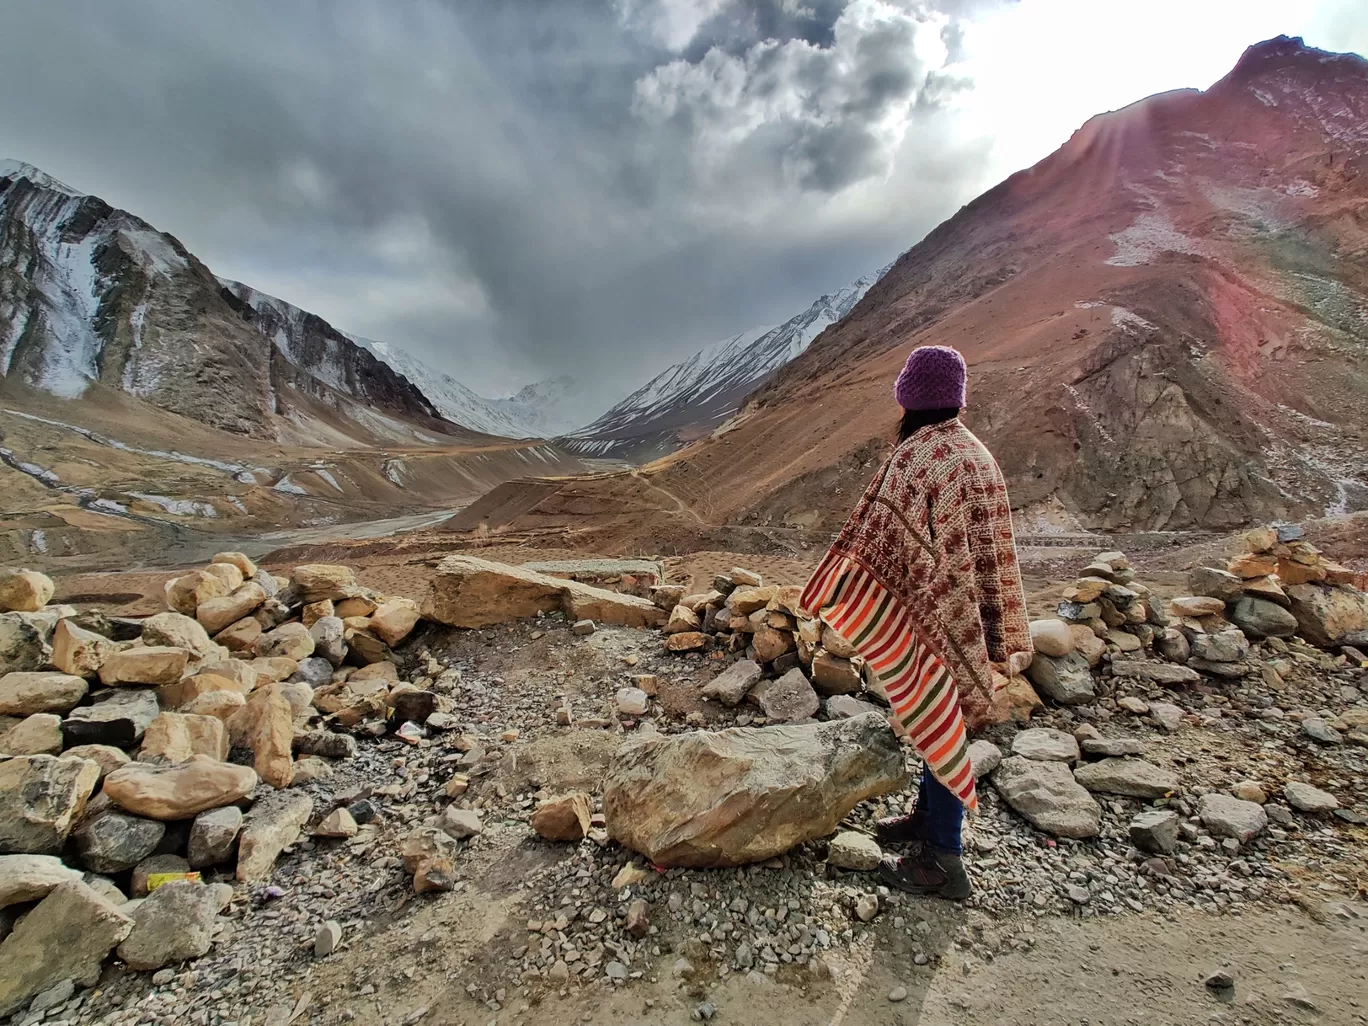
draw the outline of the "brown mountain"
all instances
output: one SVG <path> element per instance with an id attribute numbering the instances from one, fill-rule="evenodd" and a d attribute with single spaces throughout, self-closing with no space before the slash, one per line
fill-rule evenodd
<path id="1" fill-rule="evenodd" d="M 513 526 L 549 526 L 597 505 L 599 523 L 585 539 L 664 548 L 712 540 L 732 544 L 821 539 L 837 526 L 885 450 L 897 417 L 890 386 L 909 350 L 924 343 L 956 345 L 971 365 L 969 422 L 997 454 L 1009 479 L 1022 530 L 1188 530 L 1368 508 L 1368 64 L 1358 56 L 1323 53 L 1281 36 L 1249 48 L 1231 73 L 1209 89 L 1164 93 L 1090 120 L 1058 151 L 971 202 L 905 254 L 850 313 L 753 395 L 725 429 L 653 465 L 637 476 L 571 484 L 513 520 Z"/>
<path id="2" fill-rule="evenodd" d="M 715 513 L 790 516 L 814 504 L 809 475 L 824 476 L 886 432 L 898 413 L 888 393 L 900 363 L 914 345 L 950 344 L 963 350 L 972 368 L 970 421 L 999 456 L 1027 522 L 1050 513 L 1095 529 L 1185 529 L 1368 507 L 1368 64 L 1356 55 L 1328 54 L 1281 36 L 1250 48 L 1231 73 L 1207 91 L 1168 92 L 1091 120 L 1054 154 L 973 201 L 911 249 L 853 311 L 749 401 L 735 430 L 692 449 L 661 475 L 663 484 L 685 474 L 743 485 Z"/>

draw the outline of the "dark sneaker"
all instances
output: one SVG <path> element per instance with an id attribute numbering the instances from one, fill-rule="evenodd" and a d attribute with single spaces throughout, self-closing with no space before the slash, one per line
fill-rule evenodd
<path id="1" fill-rule="evenodd" d="M 880 878 L 889 885 L 914 894 L 937 897 L 958 901 L 968 899 L 972 889 L 960 856 L 946 853 L 935 853 L 925 849 L 917 855 L 912 857 L 884 856 L 879 868 Z"/>
<path id="2" fill-rule="evenodd" d="M 924 817 L 915 812 L 909 814 L 884 818 L 875 822 L 875 838 L 881 845 L 904 844 L 924 841 Z"/>

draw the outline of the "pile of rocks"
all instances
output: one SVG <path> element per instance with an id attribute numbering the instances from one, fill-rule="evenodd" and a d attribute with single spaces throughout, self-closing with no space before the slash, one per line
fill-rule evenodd
<path id="1" fill-rule="evenodd" d="M 309 795 L 276 792 L 332 773 L 322 755 L 344 758 L 355 751 L 354 739 L 311 728 L 318 719 L 346 726 L 404 705 L 390 647 L 404 641 L 419 620 L 417 603 L 364 590 L 348 567 L 302 564 L 289 579 L 273 576 L 239 552 L 224 552 L 205 567 L 166 583 L 168 611 L 139 620 L 113 619 L 49 603 L 55 587 L 45 575 L 25 570 L 0 573 L 0 847 L 0 963 L 24 969 L 0 974 L 0 1015 L 66 979 L 89 985 L 113 948 L 129 968 L 150 970 L 205 954 L 211 943 L 214 919 L 234 894 L 231 885 L 210 886 L 196 870 L 247 883 L 267 878 L 280 852 L 298 839 L 314 808 Z M 184 877 L 159 887 L 158 873 Z"/>
<path id="2" fill-rule="evenodd" d="M 663 585 L 652 589 L 652 599 L 671 612 L 664 627 L 666 651 L 674 653 L 705 653 L 720 660 L 733 653 L 742 657 L 708 685 L 703 696 L 733 708 L 748 700 L 762 713 L 755 723 L 790 723 L 808 720 L 822 713 L 835 719 L 870 711 L 874 706 L 854 698 L 864 690 L 863 661 L 846 640 L 817 620 L 804 618 L 798 607 L 801 586 L 764 585 L 760 575 L 740 567 L 714 578 L 711 590 L 685 595 L 679 585 Z"/>
<path id="3" fill-rule="evenodd" d="M 1195 593 L 1222 601 L 1222 613 L 1250 639 L 1285 638 L 1297 634 L 1321 648 L 1347 648 L 1346 655 L 1361 663 L 1366 661 L 1361 648 L 1368 645 L 1368 595 L 1359 589 L 1361 575 L 1324 558 L 1317 548 L 1302 537 L 1301 529 L 1293 524 L 1252 530 L 1244 536 L 1244 550 L 1229 561 L 1225 570 L 1203 567 L 1193 570 L 1191 582 Z"/>
<path id="4" fill-rule="evenodd" d="M 47 666 L 18 672 L 78 677 L 85 688 L 57 718 L 65 732 L 114 653 L 142 653 L 112 664 L 100 695 L 151 692 L 163 721 L 110 744 L 122 763 L 91 789 L 55 847 L 3 857 L 25 860 L 27 886 L 0 889 L 0 931 L 20 923 L 0 947 L 0 981 L 16 966 L 56 964 L 60 977 L 26 975 L 0 997 L 92 982 L 113 947 L 128 967 L 152 966 L 111 914 L 136 924 L 144 907 L 167 963 L 198 957 L 194 972 L 152 979 L 106 972 L 100 998 L 38 995 L 38 1005 L 87 1011 L 130 1026 L 141 1018 L 219 1023 L 231 1016 L 216 1003 L 279 1006 L 278 978 L 306 991 L 312 962 L 358 942 L 382 954 L 388 934 L 420 963 L 437 933 L 449 965 L 469 957 L 490 970 L 467 969 L 491 1010 L 574 984 L 625 985 L 670 953 L 682 986 L 736 972 L 772 975 L 788 964 L 820 970 L 829 951 L 876 929 L 913 946 L 920 965 L 938 958 L 923 905 L 877 887 L 873 818 L 906 810 L 911 750 L 896 744 L 863 688 L 860 660 L 835 636 L 797 612 L 797 588 L 772 586 L 738 567 L 700 597 L 660 584 L 641 596 L 604 591 L 546 573 L 459 556 L 444 560 L 421 609 L 366 591 L 346 567 L 302 567 L 280 579 L 224 556 L 244 577 L 232 590 L 141 622 L 105 620 L 47 606 L 51 585 L 33 610 L 0 614 L 0 623 L 49 616 Z M 971 915 L 1039 915 L 1236 907 L 1246 900 L 1283 899 L 1298 886 L 1285 865 L 1313 858 L 1342 873 L 1366 780 L 1358 736 L 1368 745 L 1368 679 L 1347 660 L 1293 638 L 1244 641 L 1240 677 L 1204 669 L 1233 626 L 1206 595 L 1161 604 L 1114 552 L 1090 564 L 1067 601 L 1076 604 L 1103 580 L 1095 606 L 1034 623 L 1032 676 L 1051 701 L 1042 703 L 1025 677 L 1010 681 L 1033 725 L 1002 724 L 971 748 L 983 813 L 966 824 L 966 858 L 975 886 Z M 161 819 L 108 780 L 121 772 L 192 777 L 195 766 L 252 776 L 248 794 L 182 818 Z M 532 835 L 565 847 L 520 881 L 512 937 L 472 939 L 413 913 L 413 894 L 448 894 L 431 914 L 507 899 L 507 865 L 523 865 Z M 77 840 L 96 813 L 136 832 L 163 829 L 148 858 L 98 872 Z M 79 924 L 92 949 L 61 962 L 33 910 L 69 883 L 89 888 L 99 904 L 64 893 L 50 911 Z M 103 631 L 104 656 L 85 676 L 57 671 L 57 630 Z M 274 593 L 201 640 L 190 628 L 250 584 Z M 143 683 L 152 648 L 184 648 L 186 663 L 173 681 Z M 1080 663 L 1091 693 L 1067 702 L 1046 689 L 1047 667 L 1074 673 Z M 168 584 L 172 603 L 218 574 L 211 567 Z M 65 738 L 57 752 L 12 757 L 0 766 L 35 759 L 76 767 Z M 152 873 L 199 868 L 203 881 L 154 886 Z M 346 996 L 372 1017 L 366 969 Z M 1190 645 L 1181 666 L 1163 655 L 1168 631 Z M 153 794 L 177 802 L 208 792 L 197 782 Z M 217 735 L 196 716 L 221 722 L 228 747 L 197 751 Z M 243 675 L 250 688 L 188 683 Z M 272 980 L 245 970 L 267 961 L 282 968 Z M 981 958 L 1001 946 L 963 940 Z M 16 797 L 0 785 L 0 810 Z"/>

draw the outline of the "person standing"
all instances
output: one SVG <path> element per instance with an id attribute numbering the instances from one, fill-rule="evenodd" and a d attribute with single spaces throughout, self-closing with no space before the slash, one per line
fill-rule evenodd
<path id="1" fill-rule="evenodd" d="M 914 893 L 964 900 L 972 889 L 962 861 L 961 834 L 964 811 L 978 808 L 966 733 L 990 723 L 996 683 L 1026 668 L 1032 649 L 1006 486 L 999 467 L 984 445 L 958 419 L 966 400 L 967 369 L 962 355 L 952 347 L 924 346 L 912 351 L 893 388 L 903 412 L 896 445 L 804 589 L 800 605 L 846 639 L 865 661 L 875 690 L 889 700 L 893 730 L 914 744 L 924 764 L 914 812 L 878 822 L 876 835 L 883 844 L 910 843 L 917 847 L 910 857 L 885 856 L 879 871 L 886 883 Z"/>

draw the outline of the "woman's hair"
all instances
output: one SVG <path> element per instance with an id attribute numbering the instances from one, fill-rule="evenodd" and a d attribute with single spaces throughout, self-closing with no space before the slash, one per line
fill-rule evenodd
<path id="1" fill-rule="evenodd" d="M 953 419 L 959 415 L 960 407 L 949 407 L 936 409 L 905 410 L 898 429 L 896 444 L 901 444 L 909 438 L 918 430 L 924 427 Z"/>

